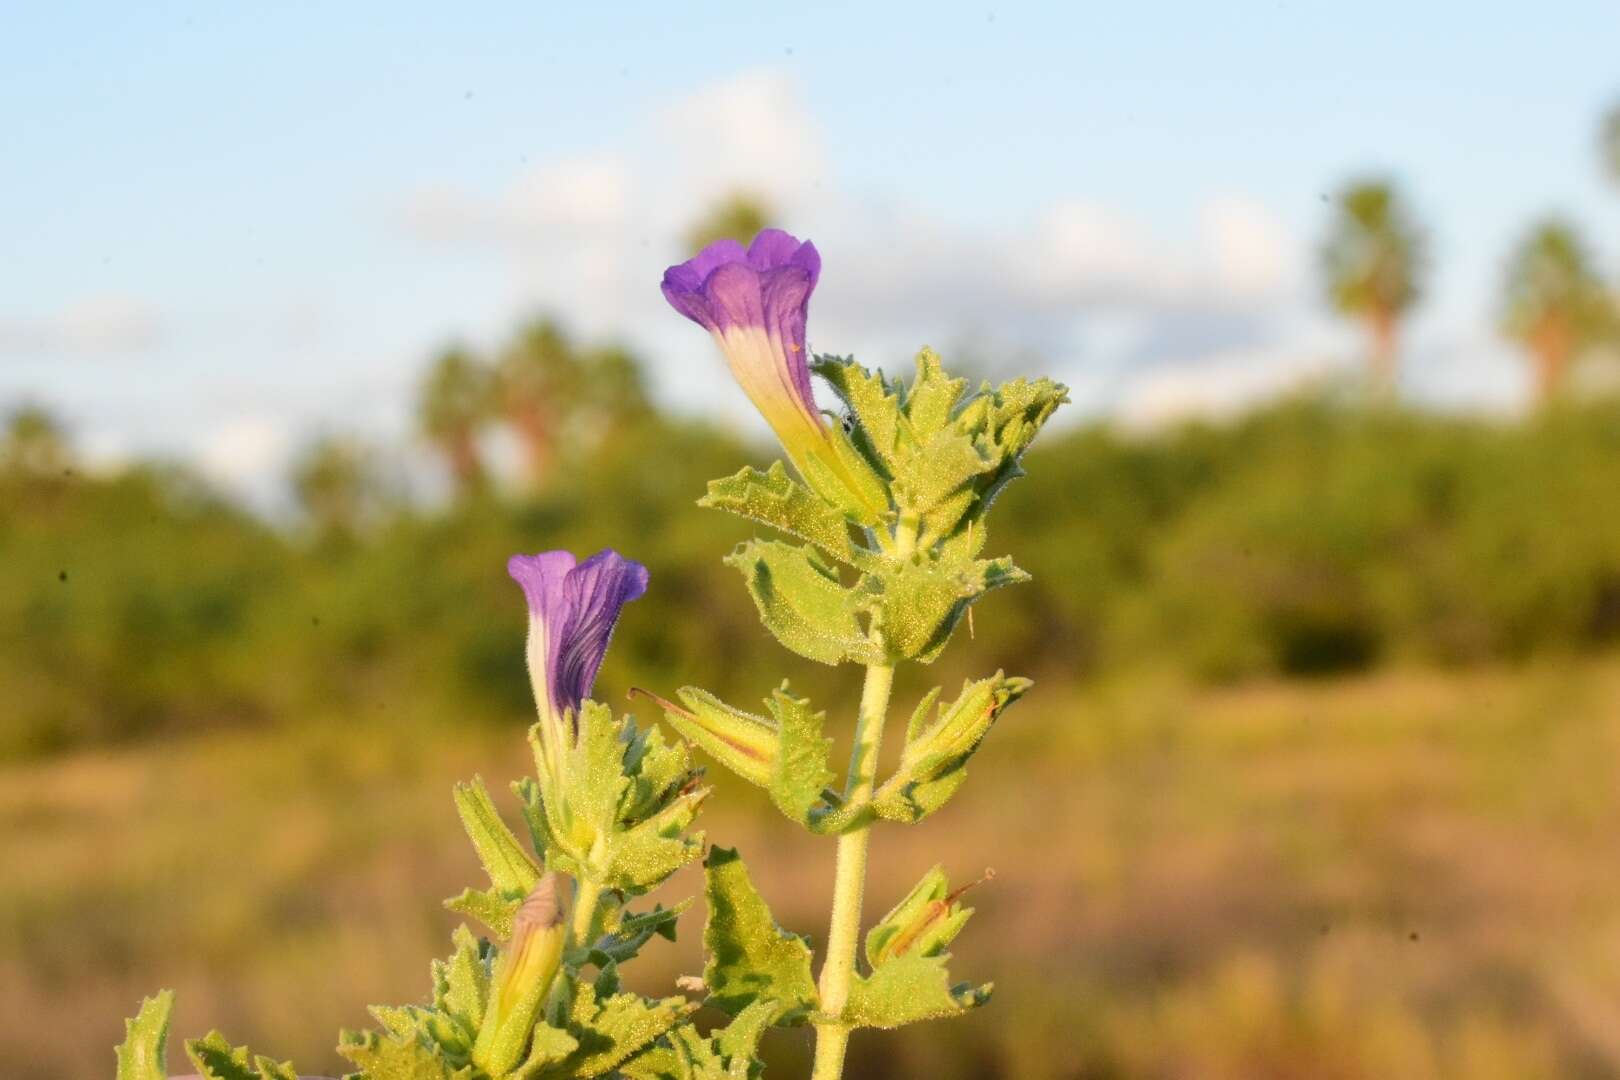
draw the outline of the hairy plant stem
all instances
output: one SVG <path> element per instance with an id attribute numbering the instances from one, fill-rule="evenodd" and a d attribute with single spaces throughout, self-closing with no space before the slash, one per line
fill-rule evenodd
<path id="1" fill-rule="evenodd" d="M 819 981 L 820 1011 L 830 1017 L 842 1015 L 854 976 L 856 948 L 860 930 L 870 828 L 868 823 L 839 836 L 832 912 L 827 941 L 827 950 Z M 846 803 L 853 803 L 871 796 L 894 668 L 876 665 L 867 667 L 846 794 Z M 850 1029 L 846 1023 L 831 1021 L 818 1025 L 813 1080 L 836 1080 L 840 1077 Z"/>
<path id="2" fill-rule="evenodd" d="M 820 1012 L 831 1019 L 818 1024 L 812 1080 L 840 1080 L 851 1027 L 842 1019 L 855 973 L 856 950 L 860 931 L 871 823 L 866 823 L 839 835 L 832 910 L 825 957 L 818 984 Z M 872 796 L 894 674 L 893 665 L 869 665 L 866 669 L 844 801 L 847 806 L 858 805 Z M 908 558 L 915 548 L 918 526 L 915 517 L 903 517 L 895 533 L 891 553 L 898 558 Z"/>

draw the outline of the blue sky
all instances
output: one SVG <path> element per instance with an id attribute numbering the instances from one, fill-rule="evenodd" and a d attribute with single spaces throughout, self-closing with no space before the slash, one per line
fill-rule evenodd
<path id="1" fill-rule="evenodd" d="M 1406 349 L 1408 392 L 1436 402 L 1504 406 L 1519 394 L 1520 371 L 1491 328 L 1503 255 L 1535 215 L 1557 210 L 1578 220 L 1612 267 L 1620 244 L 1620 194 L 1602 184 L 1595 147 L 1598 116 L 1620 96 L 1620 5 L 1595 2 L 1523 4 L 751 5 L 263 5 L 39 5 L 9 14 L 0 43 L 0 240 L 8 257 L 0 304 L 0 404 L 29 397 L 58 407 L 92 451 L 110 458 L 153 450 L 194 457 L 227 481 L 262 486 L 312 431 L 349 427 L 404 444 L 411 382 L 427 355 L 451 338 L 492 345 L 526 313 L 558 311 L 585 335 L 626 338 L 643 352 L 672 403 L 742 417 L 741 400 L 695 331 L 661 308 L 655 285 L 685 223 L 731 186 L 756 187 L 822 247 L 828 270 L 812 310 L 812 344 L 893 365 L 924 340 L 1035 357 L 1073 382 L 1080 410 L 1143 418 L 1247 398 L 1353 359 L 1357 339 L 1321 312 L 1311 262 L 1332 190 L 1365 171 L 1396 177 L 1431 230 L 1437 272 Z"/>

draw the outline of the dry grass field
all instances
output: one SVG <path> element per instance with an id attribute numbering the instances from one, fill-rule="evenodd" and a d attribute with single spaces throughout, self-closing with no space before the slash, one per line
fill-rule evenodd
<path id="1" fill-rule="evenodd" d="M 857 1035 L 854 1058 L 860 1077 L 1139 1077 L 1169 1080 L 1599 1077 L 1620 1074 L 1620 663 L 1600 661 L 1461 673 L 1398 670 L 1341 681 L 1256 683 L 1224 690 L 1185 689 L 1169 679 L 1038 690 L 995 731 L 964 797 L 918 828 L 887 827 L 877 835 L 868 912 L 882 909 L 939 856 L 959 880 L 994 865 L 997 877 L 971 894 L 979 913 L 957 944 L 956 975 L 998 984 L 995 1000 L 969 1019 L 928 1032 Z M 176 1031 L 196 1035 L 213 1026 L 313 1072 L 337 1072 L 335 1029 L 365 1024 L 364 1005 L 423 996 L 429 957 L 444 950 L 453 920 L 438 904 L 477 874 L 449 802 L 449 784 L 478 771 L 495 786 L 528 767 L 520 727 L 459 732 L 420 720 L 374 717 L 205 735 L 11 766 L 0 774 L 0 985 L 0 1074 L 40 1080 L 108 1076 L 121 1023 L 143 993 L 168 984 L 180 992 Z M 754 792 L 723 785 L 702 819 L 712 839 L 742 848 L 782 922 L 820 937 L 832 845 L 796 834 Z M 649 990 L 697 968 L 701 905 L 634 975 Z M 775 1065 L 804 1059 L 808 1040 L 782 1031 L 768 1048 Z M 697 875 L 685 871 L 664 888 L 667 900 L 698 890 Z"/>

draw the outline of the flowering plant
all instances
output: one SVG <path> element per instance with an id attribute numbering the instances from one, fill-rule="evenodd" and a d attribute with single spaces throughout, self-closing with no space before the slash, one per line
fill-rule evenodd
<path id="1" fill-rule="evenodd" d="M 580 562 L 564 551 L 513 557 L 508 568 L 529 603 L 527 659 L 539 718 L 530 731 L 537 775 L 512 785 L 530 836 L 526 847 L 506 825 L 482 780 L 456 786 L 455 804 L 490 881 L 446 902 L 489 933 L 457 928 L 451 958 L 433 963 L 431 996 L 422 1004 L 372 1009 L 378 1029 L 341 1034 L 338 1050 L 356 1066 L 350 1080 L 556 1080 L 605 1076 L 633 1080 L 744 1080 L 762 1073 L 756 1046 L 769 1027 L 811 1025 L 816 1033 L 814 1080 L 840 1077 L 851 1032 L 951 1016 L 985 1003 L 991 988 L 952 981 L 947 950 L 972 913 L 935 866 L 864 935 L 864 966 L 858 962 L 868 845 L 876 822 L 915 823 L 942 807 L 964 782 L 966 766 L 1001 713 L 1031 685 L 1001 672 L 967 684 L 948 704 L 936 688 L 914 707 L 894 773 L 876 775 L 896 664 L 933 661 L 981 595 L 1027 578 L 1007 557 L 985 558 L 985 515 L 1067 389 L 1045 378 L 970 390 L 925 349 L 908 384 L 835 356 L 811 357 L 805 344 L 808 303 L 821 271 L 815 246 L 769 229 L 748 247 L 722 240 L 665 273 L 662 290 L 673 307 L 712 333 L 739 383 L 776 433 L 798 477 L 780 463 L 713 481 L 699 504 L 747 517 L 787 537 L 747 541 L 730 555 L 768 630 L 785 648 L 815 661 L 864 667 L 851 762 L 840 785 L 831 761 L 825 714 L 781 684 L 755 715 L 690 685 L 665 698 L 643 690 L 681 740 L 672 742 L 588 697 L 621 608 L 648 589 L 646 568 L 610 550 Z M 689 746 L 766 791 L 781 813 L 809 832 L 837 839 L 831 918 L 818 974 L 809 940 L 778 927 L 738 853 L 688 831 L 708 793 Z M 683 985 L 732 1018 L 705 1035 L 691 1021 L 698 1004 L 681 993 L 653 1000 L 622 990 L 618 973 L 656 933 L 671 937 L 690 900 L 631 911 L 638 899 L 700 856 L 707 871 L 704 977 Z M 164 1080 L 164 1047 L 173 995 L 166 991 L 144 1002 L 118 1052 L 118 1080 Z M 184 1047 L 201 1076 L 213 1080 L 297 1080 L 292 1065 L 249 1053 L 215 1032 Z M 830 420 L 814 401 L 811 373 L 827 381 L 843 408 Z"/>

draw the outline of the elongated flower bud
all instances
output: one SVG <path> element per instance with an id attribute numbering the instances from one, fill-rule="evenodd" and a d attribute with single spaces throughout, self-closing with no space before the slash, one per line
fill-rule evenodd
<path id="1" fill-rule="evenodd" d="M 560 892 L 560 877 L 555 871 L 544 874 L 516 913 L 512 937 L 497 962 L 490 998 L 472 1055 L 475 1063 L 487 1074 L 499 1077 L 514 1068 L 523 1056 L 560 965 L 567 932 Z"/>
<path id="2" fill-rule="evenodd" d="M 685 708 L 648 691 L 637 689 L 632 692 L 654 700 L 664 711 L 667 720 L 681 736 L 702 749 L 740 777 L 762 787 L 770 787 L 780 743 L 776 724 L 771 720 L 733 708 L 707 692 L 694 687 L 686 687 L 677 692 Z"/>
<path id="3" fill-rule="evenodd" d="M 943 868 L 935 865 L 905 898 L 881 920 L 868 936 L 866 948 L 868 960 L 874 968 L 888 961 L 913 952 L 926 956 L 936 955 L 947 947 L 973 913 L 973 909 L 961 907 L 958 901 L 968 890 L 994 877 L 994 870 L 987 870 L 982 877 L 950 892 Z"/>

